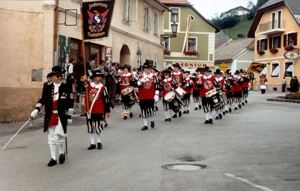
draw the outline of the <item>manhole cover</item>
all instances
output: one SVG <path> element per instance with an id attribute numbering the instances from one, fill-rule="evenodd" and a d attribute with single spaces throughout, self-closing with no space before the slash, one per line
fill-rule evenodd
<path id="1" fill-rule="evenodd" d="M 171 164 L 163 165 L 162 168 L 169 170 L 175 170 L 190 171 L 194 171 L 203 169 L 207 167 L 207 165 L 197 164 L 186 164 L 182 163 L 184 164 Z"/>

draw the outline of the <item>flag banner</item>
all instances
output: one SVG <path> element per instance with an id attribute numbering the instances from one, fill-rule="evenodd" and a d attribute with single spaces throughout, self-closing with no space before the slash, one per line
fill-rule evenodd
<path id="1" fill-rule="evenodd" d="M 108 36 L 114 5 L 115 0 L 98 0 L 100 1 L 88 2 L 84 2 L 82 5 L 83 27 L 84 35 L 85 40 L 86 39 L 96 39 L 106 37 Z"/>

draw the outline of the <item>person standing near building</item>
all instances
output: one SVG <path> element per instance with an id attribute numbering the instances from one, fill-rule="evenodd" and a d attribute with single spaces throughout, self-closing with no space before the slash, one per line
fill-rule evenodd
<path id="1" fill-rule="evenodd" d="M 63 75 L 65 71 L 62 67 L 58 66 L 54 66 L 51 73 L 48 76 L 52 78 L 52 83 L 48 85 L 44 86 L 42 96 L 38 102 L 35 109 L 31 112 L 31 118 L 34 119 L 37 117 L 43 106 L 45 106 L 44 131 L 48 133 L 48 143 L 49 145 L 51 158 L 48 164 L 49 168 L 57 164 L 57 159 L 59 159 L 59 163 L 62 164 L 65 162 L 65 139 L 67 135 L 68 113 L 70 102 L 70 93 L 68 88 L 66 84 L 62 83 Z M 57 157 L 57 150 L 59 154 L 59 157 Z"/>
<path id="2" fill-rule="evenodd" d="M 261 94 L 265 94 L 267 89 L 267 79 L 265 74 L 262 74 L 260 77 L 260 86 Z"/>
<path id="3" fill-rule="evenodd" d="M 282 92 L 286 92 L 286 86 L 287 82 L 285 77 L 283 77 L 282 84 Z"/>
<path id="4" fill-rule="evenodd" d="M 298 76 L 294 76 L 290 83 L 291 91 L 291 93 L 297 93 L 299 90 L 299 81 L 297 77 Z"/>

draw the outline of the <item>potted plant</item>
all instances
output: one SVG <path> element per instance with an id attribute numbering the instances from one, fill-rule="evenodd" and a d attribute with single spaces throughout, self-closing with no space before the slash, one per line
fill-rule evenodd
<path id="1" fill-rule="evenodd" d="M 164 49 L 164 55 L 170 55 L 171 54 L 170 50 L 166 49 Z"/>
<path id="2" fill-rule="evenodd" d="M 270 52 L 274 54 L 278 52 L 278 49 L 276 48 L 270 48 Z"/>
<path id="3" fill-rule="evenodd" d="M 194 50 L 185 50 L 184 53 L 185 55 L 192 56 L 197 56 L 198 54 L 198 52 Z"/>
<path id="4" fill-rule="evenodd" d="M 286 46 L 285 49 L 286 51 L 290 51 L 294 50 L 294 46 L 288 45 L 290 46 Z"/>
<path id="5" fill-rule="evenodd" d="M 258 52 L 256 52 L 260 55 L 264 55 L 265 53 L 265 51 L 263 50 L 258 50 Z"/>

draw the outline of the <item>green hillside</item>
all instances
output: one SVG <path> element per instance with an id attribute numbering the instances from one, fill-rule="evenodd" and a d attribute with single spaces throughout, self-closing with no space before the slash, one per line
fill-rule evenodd
<path id="1" fill-rule="evenodd" d="M 237 25 L 231 28 L 223 29 L 224 33 L 230 36 L 233 39 L 237 39 L 242 37 L 238 37 L 239 34 L 241 34 L 245 37 L 247 37 L 247 35 L 249 31 L 252 24 L 253 20 L 245 20 L 241 22 Z"/>

